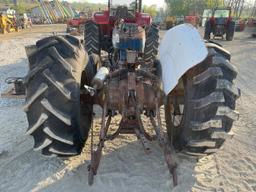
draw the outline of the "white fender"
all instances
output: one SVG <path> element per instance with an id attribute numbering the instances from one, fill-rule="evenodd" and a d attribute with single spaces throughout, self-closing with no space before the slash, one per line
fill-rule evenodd
<path id="1" fill-rule="evenodd" d="M 165 94 L 169 94 L 172 89 L 176 86 L 181 76 L 192 67 L 198 64 L 204 60 L 207 56 L 208 52 L 203 39 L 201 38 L 199 33 L 196 28 L 189 24 L 183 24 L 175 27 L 167 31 L 162 40 L 160 44 L 159 52 L 160 60 L 162 68 L 162 78 L 164 90 Z"/>

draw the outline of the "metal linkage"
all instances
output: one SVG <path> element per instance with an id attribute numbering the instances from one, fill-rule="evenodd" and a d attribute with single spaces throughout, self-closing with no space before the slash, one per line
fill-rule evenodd
<path id="1" fill-rule="evenodd" d="M 177 165 L 174 158 L 175 154 L 175 153 L 174 149 L 170 143 L 168 142 L 166 134 L 162 131 L 164 129 L 162 129 L 160 113 L 157 102 L 156 104 L 156 113 L 157 123 L 155 120 L 153 116 L 151 114 L 150 119 L 151 123 L 156 133 L 157 139 L 161 148 L 163 149 L 165 160 L 167 164 L 170 174 L 172 174 L 173 181 L 173 185 L 175 186 L 178 184 L 177 171 L 176 173 Z"/>
<path id="2" fill-rule="evenodd" d="M 143 102 L 139 96 L 144 96 L 141 90 L 145 90 L 136 82 L 136 74 L 133 72 L 128 72 L 127 82 L 123 82 L 126 84 L 122 84 L 121 88 L 124 87 L 124 90 L 127 90 L 127 94 L 119 95 L 118 96 L 109 91 L 105 100 L 103 108 L 101 129 L 100 130 L 99 142 L 95 151 L 93 148 L 93 127 L 91 133 L 92 137 L 91 144 L 91 163 L 88 167 L 89 174 L 88 177 L 88 181 L 89 185 L 93 185 L 94 177 L 96 175 L 102 155 L 102 151 L 104 146 L 104 142 L 108 140 L 112 140 L 120 134 L 135 134 L 142 144 L 144 150 L 147 155 L 151 152 L 148 141 L 157 140 L 159 144 L 163 151 L 166 162 L 170 173 L 173 177 L 173 185 L 176 186 L 177 184 L 177 175 L 176 171 L 177 165 L 174 159 L 174 151 L 171 145 L 168 141 L 166 135 L 162 130 L 161 119 L 159 110 L 159 106 L 161 103 L 162 94 L 157 89 L 151 92 L 151 104 L 149 110 L 145 113 L 150 119 L 156 134 L 152 136 L 146 132 L 142 122 L 141 115 L 144 110 L 143 106 Z M 115 133 L 108 135 L 107 134 L 110 125 L 111 119 L 113 112 L 106 114 L 111 111 L 116 109 L 112 106 L 116 106 L 116 108 L 121 108 L 122 118 L 118 127 Z M 117 98 L 121 98 L 119 103 L 115 100 L 108 101 L 108 98 Z M 109 116 L 107 122 L 105 122 L 107 114 Z M 157 122 L 154 120 L 156 115 Z"/>
<path id="3" fill-rule="evenodd" d="M 92 185 L 94 181 L 94 177 L 97 173 L 97 172 L 100 162 L 102 155 L 102 150 L 104 146 L 104 142 L 106 141 L 106 137 L 111 121 L 111 115 L 109 115 L 107 122 L 105 122 L 106 114 L 106 104 L 105 104 L 103 109 L 102 118 L 101 130 L 100 131 L 99 142 L 97 146 L 97 148 L 95 151 L 93 148 L 94 143 L 93 142 L 93 138 L 92 138 L 91 143 L 91 162 L 89 166 L 88 167 L 89 174 L 88 175 L 88 184 L 91 185 Z M 92 137 L 93 137 L 93 127 L 92 129 Z"/>
<path id="4" fill-rule="evenodd" d="M 135 133 L 137 137 L 141 142 L 145 152 L 147 154 L 151 153 L 151 151 L 146 138 L 143 126 L 143 124 L 139 122 L 141 121 L 140 116 L 138 118 L 139 124 L 138 122 L 139 126 L 134 128 Z"/>

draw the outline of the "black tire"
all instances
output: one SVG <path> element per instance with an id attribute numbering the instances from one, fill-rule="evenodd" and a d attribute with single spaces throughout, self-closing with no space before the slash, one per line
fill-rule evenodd
<path id="1" fill-rule="evenodd" d="M 85 23 L 84 30 L 84 43 L 85 49 L 88 53 L 89 54 L 96 53 L 94 54 L 100 55 L 101 50 L 100 41 L 100 29 L 98 25 L 92 21 L 90 20 Z"/>
<path id="2" fill-rule="evenodd" d="M 234 36 L 231 34 L 227 33 L 226 36 L 226 40 L 228 41 L 232 41 Z"/>
<path id="3" fill-rule="evenodd" d="M 234 32 L 227 32 L 226 35 L 226 40 L 228 41 L 232 41 L 234 37 Z"/>
<path id="4" fill-rule="evenodd" d="M 153 63 L 156 59 L 158 54 L 159 40 L 159 29 L 157 25 L 153 24 L 152 24 L 147 31 L 146 35 L 146 39 L 144 51 L 144 59 L 145 63 Z"/>
<path id="5" fill-rule="evenodd" d="M 231 21 L 228 26 L 228 27 L 226 35 L 226 40 L 228 41 L 232 41 L 234 37 L 235 27 L 235 22 L 233 21 Z"/>
<path id="6" fill-rule="evenodd" d="M 102 66 L 101 61 L 99 55 L 94 54 L 90 54 L 92 55 L 89 55 L 89 59 L 84 71 L 83 70 L 82 81 L 81 79 L 82 85 L 87 85 L 91 86 L 91 83 L 99 68 Z M 82 86 L 81 88 L 83 88 Z"/>
<path id="7" fill-rule="evenodd" d="M 211 36 L 211 25 L 209 21 L 207 21 L 205 25 L 204 38 L 206 40 L 210 40 Z"/>
<path id="8" fill-rule="evenodd" d="M 27 133 L 33 136 L 34 140 L 34 150 L 40 150 L 45 155 L 53 155 L 63 157 L 72 156 L 80 154 L 88 135 L 92 119 L 92 104 L 84 102 L 80 102 L 80 96 L 81 76 L 86 64 L 88 60 L 88 55 L 84 50 L 84 48 L 79 40 L 72 36 L 67 35 L 63 36 L 54 36 L 45 38 L 37 42 L 33 52 L 28 53 L 29 65 L 30 69 L 25 81 L 26 85 L 26 101 L 24 108 L 27 115 L 29 126 Z"/>
<path id="9" fill-rule="evenodd" d="M 167 131 L 171 141 L 177 149 L 182 150 L 188 154 L 197 155 L 209 154 L 213 153 L 222 146 L 226 138 L 230 137 L 230 130 L 234 120 L 238 119 L 238 114 L 235 110 L 235 104 L 236 100 L 240 95 L 240 90 L 235 86 L 233 81 L 236 78 L 237 72 L 234 66 L 229 61 L 224 53 L 223 48 L 210 43 L 208 44 L 209 56 L 202 63 L 192 68 L 184 75 L 180 81 L 182 83 L 178 86 L 168 95 L 167 104 L 165 108 Z M 178 112 L 181 112 L 181 121 L 175 124 L 172 118 L 177 116 Z M 180 87 L 184 87 L 184 93 L 177 97 L 177 94 Z M 171 115 L 172 107 L 175 109 L 176 116 Z M 183 111 L 179 110 L 183 104 Z"/>
<path id="10" fill-rule="evenodd" d="M 204 38 L 206 40 L 210 40 L 211 36 L 211 34 L 206 32 L 205 31 Z"/>

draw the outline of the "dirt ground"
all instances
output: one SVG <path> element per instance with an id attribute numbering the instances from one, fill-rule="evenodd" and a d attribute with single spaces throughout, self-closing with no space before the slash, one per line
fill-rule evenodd
<path id="1" fill-rule="evenodd" d="M 237 103 L 237 109 L 240 113 L 240 119 L 233 126 L 234 137 L 226 142 L 223 148 L 215 154 L 199 159 L 179 154 L 177 156 L 179 185 L 174 189 L 160 149 L 156 143 L 150 144 L 152 152 L 150 155 L 145 155 L 139 142 L 132 136 L 121 136 L 112 142 L 107 142 L 102 161 L 94 184 L 91 188 L 87 184 L 87 173 L 89 145 L 85 145 L 82 155 L 64 160 L 54 158 L 48 158 L 33 150 L 33 139 L 25 134 L 28 125 L 25 114 L 21 108 L 24 100 L 4 99 L 0 97 L 0 192 L 7 192 L 48 191 L 50 192 L 59 191 L 65 192 L 74 191 L 99 192 L 103 191 L 110 192 L 121 192 L 136 191 L 140 192 L 171 191 L 181 192 L 190 191 L 256 191 L 256 122 L 256 115 L 255 111 L 256 105 L 256 56 L 256 39 L 251 39 L 249 31 L 236 34 L 233 42 L 217 41 L 232 53 L 232 62 L 238 69 L 237 83 L 243 94 Z M 27 62 L 24 46 L 34 44 L 38 39 L 49 35 L 53 32 L 62 33 L 66 30 L 64 25 L 35 27 L 17 34 L 0 35 L 0 92 L 4 91 L 7 87 L 3 80 L 9 76 L 24 76 L 27 72 L 28 60 Z M 113 123 L 117 126 L 118 116 Z"/>

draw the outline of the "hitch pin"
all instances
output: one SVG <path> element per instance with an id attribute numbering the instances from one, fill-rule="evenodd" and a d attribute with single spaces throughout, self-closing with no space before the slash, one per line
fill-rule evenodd
<path id="1" fill-rule="evenodd" d="M 94 96 L 96 92 L 96 89 L 92 87 L 85 85 L 84 86 L 84 87 L 86 90 L 90 95 L 90 96 Z"/>

